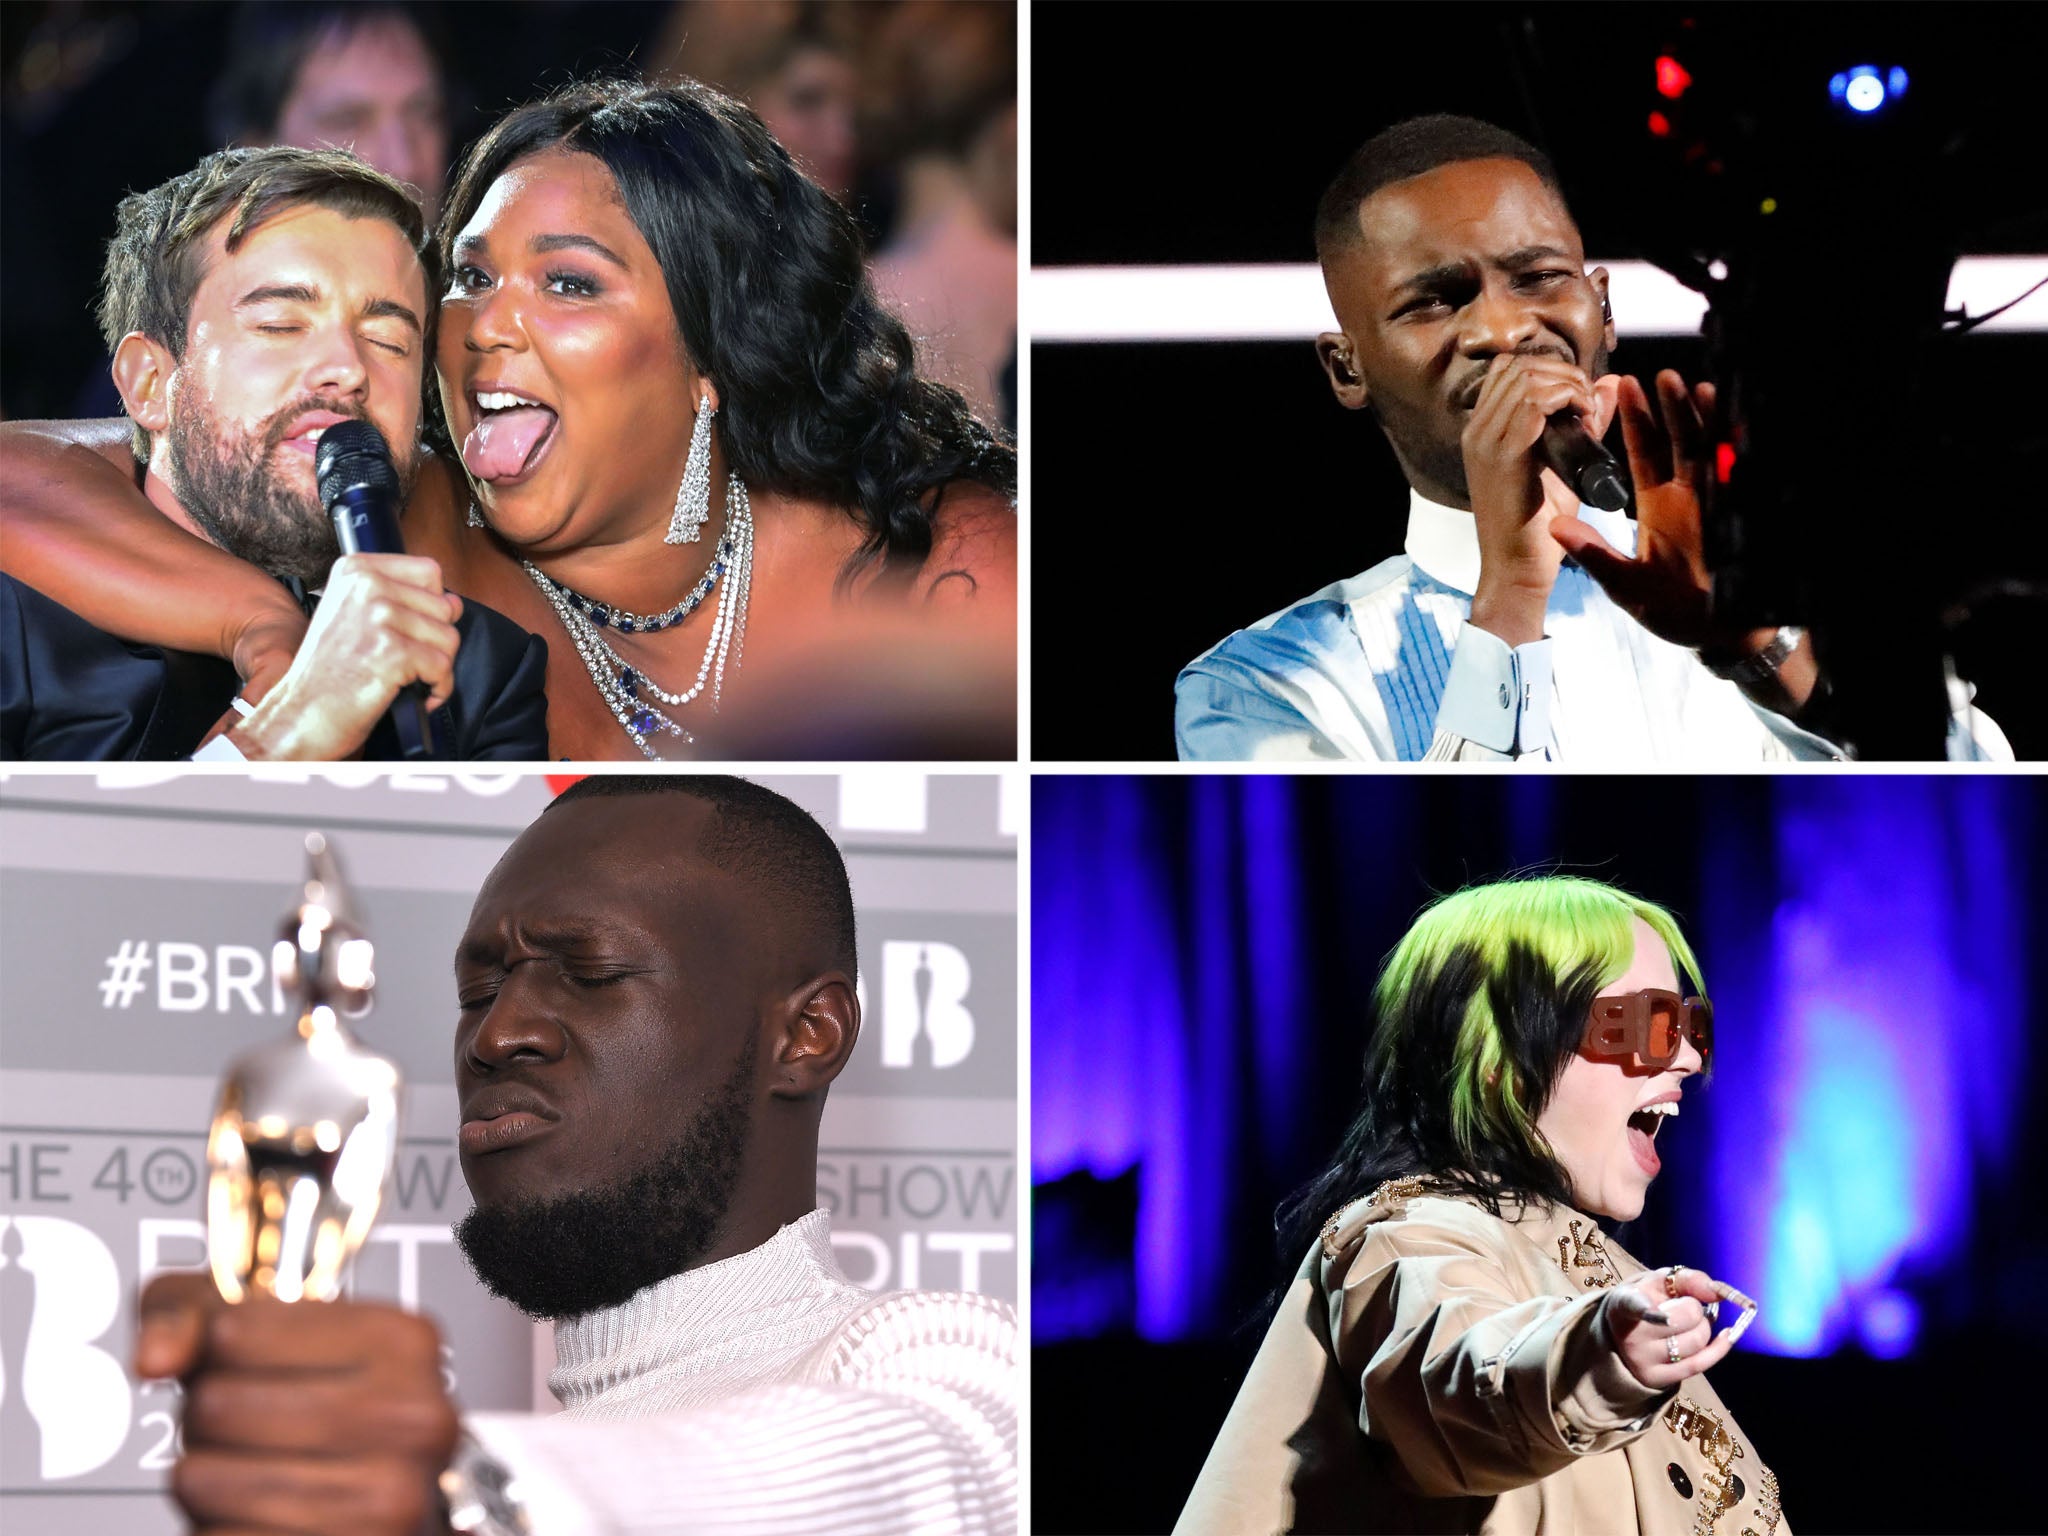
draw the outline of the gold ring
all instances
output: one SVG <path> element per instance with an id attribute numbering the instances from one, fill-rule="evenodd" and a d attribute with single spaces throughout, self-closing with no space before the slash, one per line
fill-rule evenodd
<path id="1" fill-rule="evenodd" d="M 1667 1347 L 1669 1363 L 1673 1365 L 1680 1363 L 1683 1357 L 1678 1344 L 1677 1336 L 1673 1335 L 1667 1339 Z"/>
<path id="2" fill-rule="evenodd" d="M 1676 1282 L 1678 1275 L 1684 1272 L 1686 1266 L 1674 1265 L 1665 1270 L 1664 1283 L 1667 1297 L 1675 1297 L 1680 1294 Z"/>

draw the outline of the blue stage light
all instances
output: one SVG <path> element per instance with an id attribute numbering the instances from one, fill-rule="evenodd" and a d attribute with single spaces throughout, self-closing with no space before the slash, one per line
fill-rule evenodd
<path id="1" fill-rule="evenodd" d="M 1850 109 L 1860 114 L 1867 114 L 1877 111 L 1887 100 L 1886 83 L 1875 66 L 1864 64 L 1855 66 L 1844 75 L 1837 75 L 1830 83 L 1830 91 Z M 1836 82 L 1840 82 L 1840 91 L 1836 89 Z"/>
<path id="2" fill-rule="evenodd" d="M 1714 991 L 1717 1044 L 1724 1061 L 1748 1063 L 1749 1088 L 1735 1092 L 1732 1066 L 1714 1088 L 1702 1266 L 1757 1296 L 1763 1307 L 1744 1349 L 1811 1358 L 1853 1344 L 1882 1359 L 1913 1350 L 1924 1322 L 1901 1277 L 1953 1276 L 1968 1260 L 1986 1172 L 2009 1168 L 2018 1141 L 2026 1034 L 2020 1015 L 1994 1002 L 2002 978 L 2025 968 L 2026 897 L 1996 883 L 2018 844 L 1998 819 L 2028 815 L 2006 792 L 1955 794 L 1935 781 L 1890 778 L 1818 795 L 1796 780 L 1774 791 L 1772 821 L 1780 883 L 1765 919 L 1754 921 L 1751 865 L 1708 861 L 1709 892 L 1699 925 Z"/>
<path id="3" fill-rule="evenodd" d="M 1920 1314 L 1918 1305 L 1910 1296 L 1896 1289 L 1882 1289 L 1864 1298 L 1860 1314 L 1860 1340 L 1865 1350 L 1876 1359 L 1901 1359 L 1911 1352 L 1919 1331 Z"/>
<path id="4" fill-rule="evenodd" d="M 1984 1289 L 1970 1266 L 1990 1192 L 2014 1178 L 2026 1085 L 2038 1080 L 2041 1048 L 2007 994 L 2025 976 L 2040 912 L 2025 850 L 2036 846 L 2039 808 L 2026 780 L 1885 778 L 1782 780 L 1765 792 L 1767 830 L 1752 841 L 1733 834 L 1757 815 L 1750 800 L 1714 794 L 1700 808 L 1700 894 L 1688 922 L 1710 977 L 1723 1068 L 1687 1130 L 1665 1179 L 1686 1180 L 1675 1253 L 1757 1296 L 1763 1307 L 1744 1349 L 1811 1357 L 1853 1347 L 1882 1360 L 1920 1351 Z M 1395 869 L 1418 863 L 1425 797 L 1406 780 L 1346 799 L 1327 821 L 1313 815 L 1301 780 L 1222 777 L 1164 781 L 1050 776 L 1033 792 L 1032 1073 L 1032 1142 L 1033 1184 L 1045 1186 L 1085 1171 L 1037 1236 L 1039 1270 L 1067 1276 L 1034 1301 L 1034 1335 L 1047 1341 L 1127 1328 L 1152 1341 L 1225 1336 L 1245 1320 L 1233 1277 L 1250 1229 L 1271 1216 L 1232 1197 L 1248 1169 L 1310 1169 L 1326 1150 L 1302 1140 L 1329 1133 L 1300 1108 L 1304 1084 L 1343 1065 L 1323 1059 L 1309 937 L 1320 917 L 1406 923 L 1405 895 L 1324 914 L 1332 894 L 1301 865 L 1311 835 Z M 1558 780 L 1517 779 L 1503 802 L 1504 860 L 1525 866 L 1556 858 L 1567 823 Z M 1085 1193 L 1120 1180 L 1135 1228 L 1128 1277 L 1097 1242 L 1085 1258 L 1072 1245 Z M 1775 873 L 1760 898 L 1758 857 Z"/>
<path id="5" fill-rule="evenodd" d="M 1892 97 L 1902 96 L 1907 89 L 1908 79 L 1907 72 L 1901 67 L 1895 66 L 1890 69 L 1887 78 L 1888 94 Z"/>

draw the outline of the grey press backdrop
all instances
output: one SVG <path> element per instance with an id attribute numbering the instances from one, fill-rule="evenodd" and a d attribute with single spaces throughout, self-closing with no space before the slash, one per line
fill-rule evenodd
<path id="1" fill-rule="evenodd" d="M 472 1409 L 547 1409 L 548 1335 L 476 1285 L 448 1234 L 468 1205 L 454 1146 L 452 953 L 475 890 L 504 848 L 554 793 L 545 777 L 260 768 L 251 777 L 159 772 L 0 776 L 0 1522 L 10 1534 L 172 1533 L 179 1525 L 162 1491 L 175 1448 L 176 1385 L 135 1382 L 128 1369 L 137 1286 L 159 1268 L 200 1267 L 205 1130 L 223 1066 L 241 1049 L 290 1026 L 268 974 L 269 944 L 302 875 L 304 832 L 324 830 L 340 852 L 377 952 L 378 1004 L 356 1027 L 367 1042 L 400 1060 L 408 1082 L 395 1182 L 355 1273 L 356 1293 L 421 1307 L 441 1323 L 459 1399 Z M 846 1271 L 860 1283 L 1018 1294 L 1016 923 L 1021 775 L 934 775 L 881 770 L 760 779 L 818 816 L 846 853 L 859 916 L 863 1038 L 826 1105 L 818 1190 Z"/>

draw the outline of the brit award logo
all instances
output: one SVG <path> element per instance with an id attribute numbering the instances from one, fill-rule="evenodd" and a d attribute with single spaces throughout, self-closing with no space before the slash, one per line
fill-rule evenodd
<path id="1" fill-rule="evenodd" d="M 946 942 L 888 942 L 883 945 L 883 1001 L 881 1059 L 885 1067 L 918 1071 L 952 1068 L 966 1060 L 972 1051 L 976 1035 L 974 1015 L 965 1003 L 971 988 L 971 969 L 964 951 Z"/>
<path id="2" fill-rule="evenodd" d="M 113 1459 L 129 1436 L 133 1398 L 124 1368 L 104 1344 L 119 1311 L 121 1282 L 114 1256 L 97 1234 L 76 1223 L 52 1216 L 0 1217 L 0 1487 L 19 1491 L 92 1472 Z"/>

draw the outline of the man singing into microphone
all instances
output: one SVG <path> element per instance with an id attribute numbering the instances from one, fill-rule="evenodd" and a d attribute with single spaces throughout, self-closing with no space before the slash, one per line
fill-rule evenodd
<path id="1" fill-rule="evenodd" d="M 1373 413 L 1412 487 L 1405 552 L 1233 634 L 1188 665 L 1176 683 L 1176 745 L 1181 759 L 1552 760 L 1703 763 L 1839 757 L 1836 747 L 1796 722 L 1811 713 L 1819 680 L 1810 647 L 1796 628 L 1731 633 L 1710 615 L 1699 519 L 1714 387 L 1660 374 L 1654 407 L 1639 383 L 1607 372 L 1616 337 L 1605 269 L 1586 270 L 1581 240 L 1548 158 L 1515 135 L 1468 117 L 1430 116 L 1395 124 L 1365 143 L 1323 195 L 1316 221 L 1317 252 L 1340 331 L 1319 336 L 1316 349 L 1340 405 Z M 1596 442 L 1619 413 L 1636 493 L 1636 519 L 1583 506 L 1542 457 L 1546 423 L 1573 413 Z M 1956 685 L 1948 756 L 2010 759 L 2005 738 Z"/>
<path id="2" fill-rule="evenodd" d="M 199 751 L 203 757 L 321 759 L 399 755 L 388 711 L 409 683 L 426 687 L 437 752 L 453 759 L 545 757 L 544 643 L 500 615 L 444 592 L 436 562 L 393 554 L 341 556 L 335 533 L 315 491 L 315 450 L 325 428 L 350 419 L 372 422 L 390 445 L 402 489 L 416 471 L 423 372 L 434 315 L 421 210 L 401 185 L 343 152 L 270 148 L 216 153 L 182 176 L 124 200 L 106 262 L 102 315 L 117 384 L 134 425 L 137 484 L 161 515 L 320 601 L 290 668 L 253 707 L 239 702 L 236 671 L 221 661 L 122 642 L 13 578 L 0 577 L 0 758 L 185 758 L 225 719 L 230 727 Z"/>

